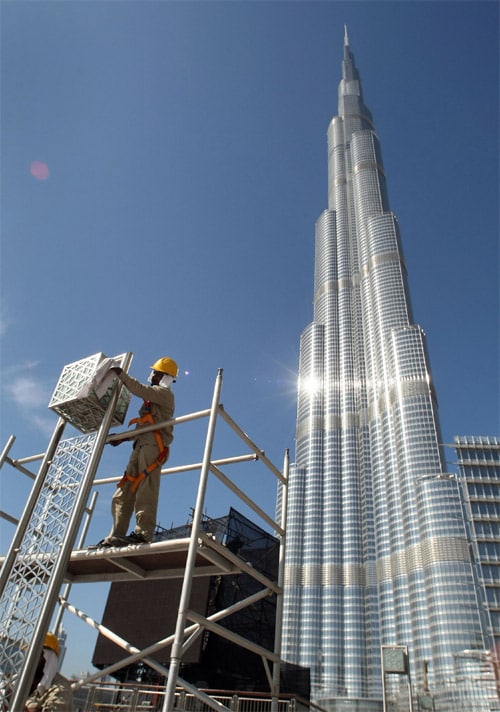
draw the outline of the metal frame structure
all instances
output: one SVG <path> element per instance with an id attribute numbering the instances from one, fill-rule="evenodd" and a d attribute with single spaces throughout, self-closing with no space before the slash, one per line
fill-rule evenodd
<path id="1" fill-rule="evenodd" d="M 131 430 L 109 435 L 109 428 L 116 423 L 116 408 L 123 396 L 117 388 L 107 405 L 97 432 L 59 443 L 66 421 L 60 417 L 46 454 L 14 461 L 8 454 L 15 438 L 10 439 L 0 456 L 0 467 L 6 462 L 36 480 L 8 553 L 1 561 L 0 584 L 0 615 L 6 634 L 0 647 L 0 669 L 2 653 L 9 657 L 10 666 L 21 671 L 14 683 L 11 705 L 13 709 L 22 708 L 42 648 L 44 636 L 58 602 L 61 606 L 56 617 L 57 627 L 61 622 L 63 611 L 68 610 L 124 649 L 127 654 L 120 662 L 73 684 L 75 689 L 141 659 L 167 678 L 163 712 L 174 710 L 176 686 L 180 686 L 215 710 L 227 710 L 225 706 L 179 676 L 181 661 L 187 649 L 207 629 L 260 656 L 263 662 L 272 697 L 272 709 L 277 711 L 279 694 L 287 492 L 289 462 L 288 449 L 284 454 L 283 471 L 279 470 L 229 415 L 220 402 L 223 369 L 218 369 L 211 408 L 167 421 L 176 425 L 207 417 L 208 422 L 202 463 L 161 470 L 163 474 L 200 470 L 190 538 L 117 548 L 94 550 L 74 549 L 77 534 L 85 513 L 92 486 L 118 481 L 120 477 L 97 480 L 95 476 L 104 444 L 130 437 Z M 72 583 L 85 581 L 140 580 L 166 577 L 183 579 L 174 632 L 141 651 L 70 604 L 67 599 Z M 278 581 L 271 581 L 201 529 L 208 481 L 211 473 L 273 530 L 280 543 Z M 193 577 L 234 574 L 244 572 L 255 578 L 262 587 L 258 592 L 224 610 L 205 618 L 189 608 Z M 279 522 L 275 521 L 222 472 L 224 465 L 259 460 L 282 485 L 282 499 Z M 219 625 L 218 621 L 269 595 L 277 595 L 274 650 L 268 650 Z M 217 422 L 221 418 L 250 450 L 250 454 L 221 460 L 211 460 Z M 61 497 L 61 491 L 65 494 L 56 517 L 62 524 L 52 536 L 45 536 L 43 527 L 48 518 L 55 519 L 52 513 L 54 498 Z M 148 656 L 169 644 L 171 651 L 168 669 Z M 43 459 L 37 478 L 24 465 L 36 459 Z M 124 369 L 128 369 L 132 354 L 121 356 Z M 69 477 L 76 456 L 78 476 Z M 144 432 L 165 425 L 161 423 L 144 427 Z M 78 546 L 82 547 L 88 521 L 86 522 Z M 15 521 L 11 516 L 0 513 L 10 521 Z M 43 533 L 34 538 L 35 530 Z M 40 543 L 33 549 L 35 539 Z M 61 596 L 61 586 L 66 582 Z"/>

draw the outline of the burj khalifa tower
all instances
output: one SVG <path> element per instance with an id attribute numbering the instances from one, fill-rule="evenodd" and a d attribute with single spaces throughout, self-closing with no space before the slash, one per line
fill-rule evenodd
<path id="1" fill-rule="evenodd" d="M 313 320 L 301 334 L 295 460 L 290 471 L 282 658 L 310 669 L 313 700 L 328 710 L 381 710 L 387 681 L 390 697 L 404 708 L 408 679 L 414 695 L 429 690 L 435 710 L 462 709 L 455 703 L 457 663 L 465 651 L 480 650 L 484 644 L 480 614 L 457 478 L 445 470 L 436 402 L 423 329 L 413 320 L 398 221 L 390 209 L 380 146 L 369 109 L 364 104 L 361 83 L 345 29 L 341 82 L 338 91 L 338 113 L 328 125 L 328 208 L 318 217 L 316 228 Z M 407 647 L 408 676 L 382 673 L 381 652 L 384 646 Z"/>

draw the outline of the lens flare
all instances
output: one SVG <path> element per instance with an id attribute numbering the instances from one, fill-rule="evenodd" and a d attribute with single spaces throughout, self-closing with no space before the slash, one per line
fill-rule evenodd
<path id="1" fill-rule="evenodd" d="M 43 180 L 47 180 L 49 176 L 49 170 L 48 165 L 40 161 L 33 161 L 30 165 L 30 172 L 32 176 L 36 179 L 41 181 Z"/>

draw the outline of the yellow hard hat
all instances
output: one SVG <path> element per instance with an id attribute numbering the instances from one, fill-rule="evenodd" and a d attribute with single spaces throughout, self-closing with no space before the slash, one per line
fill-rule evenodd
<path id="1" fill-rule="evenodd" d="M 58 639 L 53 632 L 47 632 L 43 646 L 51 649 L 55 652 L 58 657 L 59 655 L 59 643 Z"/>
<path id="2" fill-rule="evenodd" d="M 174 360 L 169 357 L 162 357 L 155 362 L 151 367 L 153 370 L 161 372 L 169 375 L 175 378 L 178 376 L 178 365 Z"/>

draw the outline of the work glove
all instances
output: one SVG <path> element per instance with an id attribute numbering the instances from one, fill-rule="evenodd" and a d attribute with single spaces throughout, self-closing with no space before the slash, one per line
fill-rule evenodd
<path id="1" fill-rule="evenodd" d="M 123 439 L 115 440 L 110 440 L 108 444 L 112 445 L 111 446 L 115 447 L 121 444 L 121 443 L 130 441 L 133 438 L 121 438 Z"/>
<path id="2" fill-rule="evenodd" d="M 42 698 L 43 692 L 39 690 L 39 685 L 33 694 L 26 700 L 25 707 L 25 712 L 41 712 L 42 708 Z"/>

